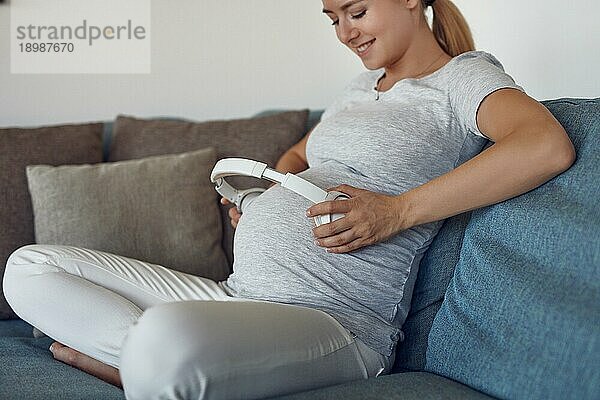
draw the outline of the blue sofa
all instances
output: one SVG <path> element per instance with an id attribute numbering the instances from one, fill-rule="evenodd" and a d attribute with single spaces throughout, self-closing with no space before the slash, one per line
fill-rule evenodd
<path id="1" fill-rule="evenodd" d="M 568 171 L 534 190 L 510 200 L 448 219 L 421 262 L 412 299 L 412 308 L 404 326 L 405 340 L 399 344 L 393 374 L 280 397 L 289 400 L 318 399 L 478 399 L 502 398 L 519 399 L 600 399 L 600 99 L 558 99 L 543 102 L 567 130 L 577 150 L 577 161 Z M 122 390 L 55 360 L 47 349 L 53 340 L 47 337 L 33 338 L 31 326 L 21 320 L 0 321 L 0 399 L 124 399 Z M 318 120 L 319 112 L 312 112 L 312 123 Z"/>

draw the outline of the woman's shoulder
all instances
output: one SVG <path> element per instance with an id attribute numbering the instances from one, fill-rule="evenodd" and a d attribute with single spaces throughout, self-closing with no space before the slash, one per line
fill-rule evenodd
<path id="1" fill-rule="evenodd" d="M 477 51 L 469 51 L 456 56 L 449 62 L 455 69 L 459 69 L 467 68 L 473 65 L 486 65 L 484 64 L 492 65 L 504 71 L 504 68 L 502 64 L 493 54 L 483 51 L 475 50 Z"/>

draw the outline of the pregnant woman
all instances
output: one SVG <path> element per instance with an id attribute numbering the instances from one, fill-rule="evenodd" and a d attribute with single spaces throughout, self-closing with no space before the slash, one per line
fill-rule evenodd
<path id="1" fill-rule="evenodd" d="M 280 395 L 390 373 L 396 347 L 403 337 L 401 328 L 409 310 L 412 290 L 419 262 L 446 217 L 511 198 L 536 187 L 567 169 L 575 159 L 574 149 L 562 127 L 543 106 L 526 95 L 491 54 L 474 51 L 473 41 L 463 17 L 450 0 L 323 0 L 323 11 L 331 20 L 338 39 L 361 59 L 366 68 L 324 112 L 320 124 L 281 157 L 276 167 L 280 172 L 293 172 L 322 188 L 333 188 L 351 195 L 349 200 L 322 203 L 309 208 L 307 200 L 277 184 L 258 197 L 242 216 L 231 208 L 232 225 L 236 226 L 234 273 L 221 283 L 117 255 L 69 246 L 29 245 L 16 250 L 9 259 L 3 284 L 8 301 L 19 316 L 55 340 L 52 350 L 55 357 L 124 388 L 127 399 L 252 399 Z M 314 229 L 312 215 L 343 212 L 346 217 Z M 430 29 L 424 11 L 433 7 L 433 23 Z M 489 139 L 495 144 L 482 152 Z"/>

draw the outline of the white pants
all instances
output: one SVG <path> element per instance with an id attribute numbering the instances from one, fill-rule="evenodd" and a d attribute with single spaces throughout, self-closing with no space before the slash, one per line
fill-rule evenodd
<path id="1" fill-rule="evenodd" d="M 17 315 L 53 339 L 120 370 L 126 399 L 252 399 L 287 394 L 388 373 L 394 360 L 371 350 L 327 313 L 306 307 L 231 297 L 225 283 L 171 270 L 162 266 L 103 252 L 69 246 L 29 245 L 16 250 L 8 259 L 3 284 L 5 297 Z"/>

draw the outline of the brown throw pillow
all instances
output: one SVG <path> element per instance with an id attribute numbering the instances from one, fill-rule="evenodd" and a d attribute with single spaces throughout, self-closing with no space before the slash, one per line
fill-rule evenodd
<path id="1" fill-rule="evenodd" d="M 282 112 L 272 115 L 247 119 L 200 122 L 169 121 L 154 119 L 144 120 L 126 116 L 119 116 L 114 124 L 113 139 L 109 160 L 114 161 L 131 159 L 166 153 L 177 153 L 211 146 L 216 149 L 217 160 L 226 157 L 239 157 L 262 161 L 273 167 L 281 155 L 305 135 L 308 110 Z M 230 263 L 233 259 L 232 252 L 233 232 L 227 213 L 227 208 L 220 206 L 224 233 L 222 244 Z M 228 180 L 237 187 L 244 188 L 259 186 L 268 187 L 269 182 L 243 177 L 235 177 Z"/>
<path id="2" fill-rule="evenodd" d="M 135 160 L 91 165 L 54 167 L 41 165 L 27 167 L 27 176 L 34 208 L 36 241 L 41 244 L 69 245 L 105 251 L 164 266 L 168 268 L 213 279 L 217 281 L 227 278 L 229 270 L 221 244 L 222 233 L 220 216 L 216 201 L 217 195 L 209 179 L 209 175 L 215 163 L 215 151 L 211 148 L 181 154 L 157 156 Z"/>
<path id="3" fill-rule="evenodd" d="M 30 164 L 47 164 L 52 165 L 94 163 L 102 162 L 102 137 L 103 123 L 54 126 L 35 128 L 12 128 L 0 129 L 0 278 L 3 278 L 6 262 L 11 253 L 19 247 L 35 242 L 33 212 L 27 184 L 25 167 Z M 18 318 L 6 301 L 0 284 L 0 319 Z"/>

